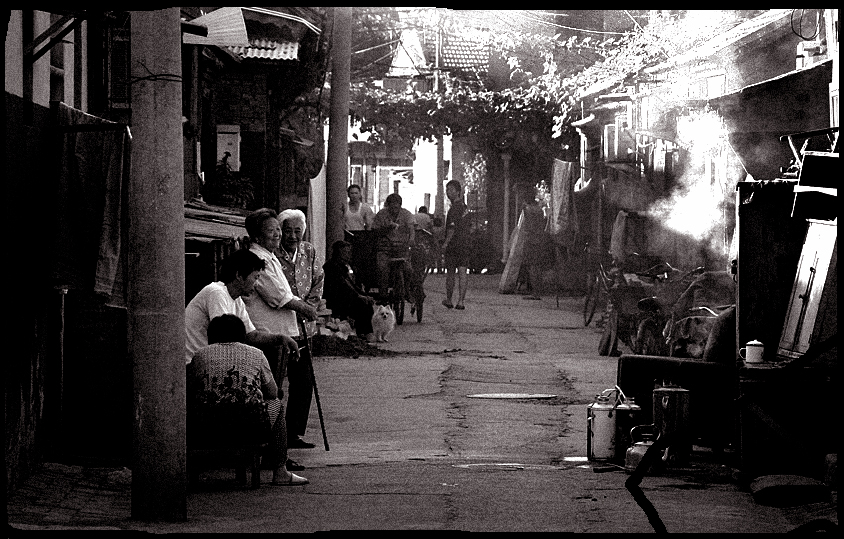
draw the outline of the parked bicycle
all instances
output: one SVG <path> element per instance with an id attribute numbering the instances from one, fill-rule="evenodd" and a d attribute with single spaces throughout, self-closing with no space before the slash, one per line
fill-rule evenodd
<path id="1" fill-rule="evenodd" d="M 653 256 L 632 253 L 624 265 L 613 264 L 609 269 L 599 262 L 594 287 L 584 305 L 584 322 L 590 319 L 599 305 L 605 305 L 604 326 L 598 349 L 600 355 L 618 355 L 618 341 L 622 342 L 636 353 L 642 353 L 643 348 L 656 351 L 659 346 L 658 331 L 654 334 L 648 331 L 653 326 L 661 329 L 653 312 L 640 308 L 640 301 L 644 299 L 665 296 L 677 298 L 689 284 L 704 268 L 698 268 L 684 274 L 679 270 Z M 647 325 L 642 323 L 647 320 L 652 320 Z M 647 267 L 643 264 L 654 264 Z"/>
<path id="2" fill-rule="evenodd" d="M 637 325 L 633 350 L 635 354 L 664 356 L 669 354 L 669 350 L 664 333 L 672 314 L 671 310 L 677 300 L 695 279 L 704 272 L 704 267 L 699 267 L 678 276 L 675 270 L 670 277 L 666 272 L 666 277 L 657 284 L 654 295 L 640 299 L 637 303 L 637 307 L 640 313 L 639 321 Z"/>
<path id="3" fill-rule="evenodd" d="M 584 327 L 588 327 L 594 317 L 599 305 L 604 307 L 609 299 L 609 289 L 613 284 L 613 279 L 610 275 L 611 261 L 608 254 L 599 260 L 590 260 L 590 269 L 587 275 L 587 290 L 584 301 L 583 310 L 583 317 Z M 584 248 L 583 255 L 587 260 L 598 258 L 594 255 L 589 253 L 589 244 L 587 243 Z"/>

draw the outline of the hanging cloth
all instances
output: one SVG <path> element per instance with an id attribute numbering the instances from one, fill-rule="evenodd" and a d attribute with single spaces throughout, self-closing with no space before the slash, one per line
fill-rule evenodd
<path id="1" fill-rule="evenodd" d="M 573 246 L 578 231 L 578 224 L 577 213 L 574 201 L 574 191 L 576 163 L 555 159 L 552 176 L 552 183 L 550 207 L 552 211 L 547 223 L 546 232 L 550 233 L 557 245 L 568 248 Z"/>
<path id="2" fill-rule="evenodd" d="M 52 102 L 51 107 L 58 133 L 57 140 L 59 159 L 54 183 L 56 232 L 51 253 L 53 285 L 92 291 L 103 299 L 108 306 L 126 307 L 127 234 L 126 219 L 131 149 L 131 137 L 127 126 L 107 121 L 85 113 L 60 102 Z"/>

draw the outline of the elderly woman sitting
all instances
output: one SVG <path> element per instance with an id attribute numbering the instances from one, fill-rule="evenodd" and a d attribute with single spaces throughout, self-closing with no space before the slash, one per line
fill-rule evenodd
<path id="1" fill-rule="evenodd" d="M 194 408 L 210 405 L 201 396 L 229 385 L 225 378 L 236 378 L 229 387 L 241 388 L 243 399 L 262 399 L 266 405 L 272 432 L 270 440 L 270 458 L 273 471 L 272 485 L 301 485 L 309 483 L 307 479 L 287 471 L 285 465 L 287 458 L 287 439 L 283 405 L 279 397 L 279 391 L 266 358 L 259 349 L 242 343 L 246 333 L 244 323 L 235 315 L 225 314 L 211 320 L 207 329 L 209 345 L 198 350 L 187 370 L 189 398 L 193 399 Z"/>

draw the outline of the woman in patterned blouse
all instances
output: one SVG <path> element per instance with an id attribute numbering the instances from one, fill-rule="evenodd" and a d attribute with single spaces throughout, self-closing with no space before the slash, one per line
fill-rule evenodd
<path id="1" fill-rule="evenodd" d="M 285 465 L 287 458 L 287 438 L 283 404 L 279 396 L 279 391 L 266 357 L 259 349 L 243 343 L 246 334 L 243 322 L 236 315 L 226 314 L 214 318 L 210 321 L 207 332 L 209 345 L 198 350 L 188 368 L 188 385 L 192 393 L 205 389 L 209 389 L 208 384 L 215 379 L 221 382 L 227 375 L 228 371 L 233 368 L 249 383 L 255 382 L 260 389 L 263 398 L 267 405 L 273 435 L 270 441 L 270 457 L 273 468 L 272 485 L 303 485 L 309 483 L 307 479 L 287 471 Z"/>
<path id="2" fill-rule="evenodd" d="M 280 246 L 275 252 L 293 294 L 314 309 L 318 309 L 322 296 L 324 278 L 323 263 L 312 244 L 303 240 L 307 219 L 302 211 L 295 209 L 288 209 L 279 213 L 278 221 L 281 226 L 281 235 Z M 311 404 L 313 389 L 309 365 L 311 358 L 307 356 L 309 352 L 300 334 L 300 361 L 288 365 L 287 375 L 289 384 L 287 419 L 288 445 L 294 448 L 312 448 L 313 444 L 302 439 L 306 429 Z M 306 321 L 305 329 L 309 337 L 315 333 L 316 326 L 313 321 Z"/>

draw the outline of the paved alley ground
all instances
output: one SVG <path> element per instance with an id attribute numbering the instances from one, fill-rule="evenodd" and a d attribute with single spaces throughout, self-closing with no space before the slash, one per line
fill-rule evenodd
<path id="1" fill-rule="evenodd" d="M 598 329 L 582 327 L 581 298 L 560 298 L 559 309 L 553 295 L 536 302 L 497 293 L 498 275 L 471 275 L 465 311 L 448 310 L 440 304 L 444 297 L 444 275 L 431 275 L 426 282 L 427 299 L 423 323 L 409 316 L 381 348 L 396 352 L 394 356 L 316 357 L 314 365 L 331 451 L 324 451 L 315 404 L 305 439 L 317 444 L 317 449 L 291 449 L 291 457 L 305 465 L 306 487 L 264 487 L 253 491 L 235 484 L 232 469 L 204 472 L 199 487 L 188 494 L 188 521 L 179 523 L 143 522 L 129 518 L 131 471 L 48 464 L 8 501 L 9 522 L 17 529 L 70 528 L 132 529 L 158 533 L 185 532 L 310 532 L 330 530 L 415 530 L 610 532 L 650 532 L 654 529 L 624 486 L 625 471 L 596 472 L 586 459 L 586 407 L 600 391 L 615 385 L 617 358 L 597 356 Z M 641 486 L 670 532 L 781 532 L 794 528 L 796 517 L 783 510 L 758 505 L 736 484 L 731 466 L 704 458 L 694 469 L 644 479 Z M 518 393 L 555 395 L 544 399 L 489 399 L 470 396 L 491 393 Z M 261 477 L 269 482 L 270 470 Z"/>

